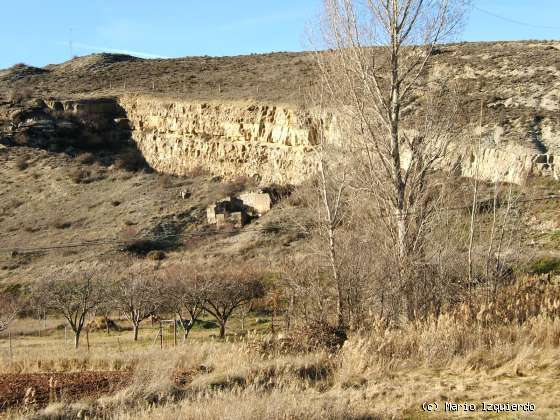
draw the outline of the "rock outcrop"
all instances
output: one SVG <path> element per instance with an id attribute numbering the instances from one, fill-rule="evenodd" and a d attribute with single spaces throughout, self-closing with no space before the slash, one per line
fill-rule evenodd
<path id="1" fill-rule="evenodd" d="M 254 177 L 263 183 L 298 184 L 313 172 L 316 164 L 313 151 L 316 144 L 316 133 L 310 128 L 309 117 L 303 112 L 283 107 L 237 103 L 193 103 L 177 101 L 165 101 L 143 97 L 125 97 L 120 100 L 120 104 L 127 114 L 132 128 L 132 136 L 148 163 L 157 171 L 178 175 L 186 175 L 199 168 L 226 178 L 241 176 Z"/>
<path id="2" fill-rule="evenodd" d="M 316 148 L 318 135 L 312 116 L 307 112 L 286 106 L 259 105 L 245 102 L 192 102 L 165 100 L 144 96 L 127 96 L 119 98 L 105 98 L 61 101 L 55 100 L 33 100 L 22 106 L 2 108 L 5 112 L 0 112 L 0 135 L 10 142 L 58 150 L 62 147 L 93 148 L 100 146 L 110 146 L 120 142 L 134 142 L 148 164 L 157 171 L 177 175 L 187 175 L 200 170 L 228 179 L 244 176 L 251 177 L 263 184 L 299 184 L 315 172 L 317 164 Z M 442 164 L 442 169 L 452 171 L 459 176 L 474 177 L 487 181 L 522 183 L 530 176 L 556 176 L 553 154 L 526 147 L 516 147 L 506 144 L 477 148 L 468 145 L 458 146 Z M 332 131 L 324 134 L 343 148 L 342 140 Z"/>

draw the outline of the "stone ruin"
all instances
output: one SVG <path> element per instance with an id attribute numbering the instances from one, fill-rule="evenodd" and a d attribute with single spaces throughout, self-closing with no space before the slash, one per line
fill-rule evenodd
<path id="1" fill-rule="evenodd" d="M 208 224 L 217 226 L 218 228 L 230 225 L 237 228 L 241 228 L 254 219 L 260 217 L 271 209 L 272 203 L 271 197 L 268 193 L 260 191 L 246 192 L 242 193 L 236 197 L 228 197 L 218 201 L 207 207 L 207 218 Z"/>

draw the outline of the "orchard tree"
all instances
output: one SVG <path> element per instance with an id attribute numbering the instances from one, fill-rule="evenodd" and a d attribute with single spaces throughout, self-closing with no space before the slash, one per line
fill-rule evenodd
<path id="1" fill-rule="evenodd" d="M 224 266 L 219 270 L 215 270 L 204 273 L 206 290 L 203 308 L 214 317 L 220 326 L 220 338 L 225 338 L 226 324 L 233 312 L 238 308 L 244 305 L 247 305 L 255 299 L 263 297 L 265 293 L 265 288 L 259 272 L 248 265 L 241 265 L 236 267 L 228 266 Z"/>
<path id="2" fill-rule="evenodd" d="M 161 292 L 167 308 L 176 315 L 177 315 L 184 332 L 184 341 L 186 341 L 191 330 L 204 309 L 204 303 L 206 298 L 207 284 L 203 275 L 199 272 L 197 267 L 186 263 L 182 263 L 166 267 L 163 271 L 161 278 Z"/>
<path id="3" fill-rule="evenodd" d="M 132 324 L 134 341 L 137 341 L 141 322 L 157 313 L 162 304 L 161 296 L 158 291 L 159 287 L 159 283 L 156 278 L 156 274 L 153 266 L 145 262 L 131 258 L 122 269 L 112 287 L 112 295 L 113 307 L 119 311 Z"/>
<path id="4" fill-rule="evenodd" d="M 109 271 L 108 267 L 98 263 L 91 263 L 78 265 L 68 265 L 53 271 L 45 276 L 38 284 L 34 291 L 36 299 L 45 306 L 45 309 L 57 312 L 63 315 L 75 335 L 75 348 L 79 348 L 80 336 L 88 316 L 108 298 L 106 291 L 108 282 Z"/>

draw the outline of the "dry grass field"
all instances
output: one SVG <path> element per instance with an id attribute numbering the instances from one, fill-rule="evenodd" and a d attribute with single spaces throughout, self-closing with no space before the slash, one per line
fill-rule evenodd
<path id="1" fill-rule="evenodd" d="M 58 382 L 54 390 L 29 383 L 25 403 L 3 411 L 6 416 L 30 415 L 34 418 L 81 418 L 92 415 L 118 418 L 261 419 L 321 418 L 342 419 L 410 418 L 556 418 L 560 401 L 558 348 L 560 344 L 560 324 L 543 316 L 525 325 L 497 328 L 477 327 L 447 318 L 416 325 L 397 333 L 377 329 L 371 339 L 352 336 L 337 355 L 319 351 L 303 353 L 264 349 L 271 339 L 251 331 L 245 338 L 230 336 L 225 342 L 213 339 L 204 331 L 195 331 L 192 341 L 174 347 L 168 331 L 163 351 L 152 343 L 153 329 L 144 328 L 141 342 L 132 347 L 130 332 L 91 333 L 91 350 L 77 352 L 64 345 L 64 337 L 59 330 L 41 338 L 20 337 L 15 340 L 13 354 L 10 359 L 3 339 L 0 381 L 41 372 Z M 423 402 L 437 402 L 442 406 L 445 401 L 461 403 L 533 403 L 536 411 L 524 414 L 486 412 L 482 411 L 450 413 L 442 410 L 431 414 L 422 411 Z M 111 393 L 99 386 L 97 392 L 88 391 L 88 372 L 112 372 L 120 381 L 114 380 Z M 68 375 L 73 372 L 83 372 L 82 389 L 75 388 Z M 246 326 L 250 330 L 261 328 L 253 319 Z M 31 414 L 39 407 L 39 414 Z"/>

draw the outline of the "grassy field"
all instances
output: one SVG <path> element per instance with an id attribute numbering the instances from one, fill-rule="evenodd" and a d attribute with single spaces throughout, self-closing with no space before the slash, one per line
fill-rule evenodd
<path id="1" fill-rule="evenodd" d="M 273 418 L 278 419 L 307 418 L 357 419 L 396 418 L 422 419 L 431 418 L 556 418 L 560 405 L 560 363 L 558 356 L 560 341 L 560 322 L 543 317 L 534 319 L 524 325 L 493 328 L 474 326 L 449 318 L 419 323 L 400 331 L 386 331 L 378 325 L 368 338 L 357 335 L 351 337 L 340 351 L 334 354 L 318 351 L 303 353 L 270 349 L 270 324 L 253 315 L 247 321 L 248 336 L 240 336 L 239 318 L 228 327 L 231 334 L 224 342 L 211 337 L 217 330 L 196 327 L 187 343 L 173 347 L 171 330 L 167 331 L 163 350 L 153 339 L 156 330 L 147 325 L 142 329 L 140 342 L 133 344 L 130 331 L 90 333 L 90 352 L 85 344 L 77 351 L 64 342 L 64 333 L 57 319 L 48 322 L 48 335 L 36 336 L 42 328 L 39 321 L 21 320 L 13 328 L 26 334 L 13 339 L 13 356 L 9 357 L 6 336 L 0 339 L 1 353 L 0 378 L 9 374 L 58 373 L 116 371 L 128 375 L 126 385 L 111 393 L 80 399 L 78 392 L 68 396 L 62 389 L 44 409 L 32 402 L 4 412 L 4 416 L 30 415 L 40 407 L 38 418 L 73 418 L 85 414 L 124 419 L 134 418 L 245 419 Z M 536 409 L 531 414 L 482 411 L 481 403 L 532 403 Z M 445 402 L 477 404 L 477 412 L 445 412 L 442 407 Z M 423 402 L 438 402 L 440 410 L 428 414 L 422 407 Z"/>

